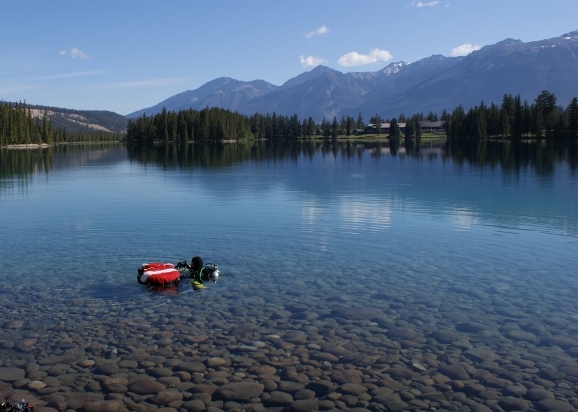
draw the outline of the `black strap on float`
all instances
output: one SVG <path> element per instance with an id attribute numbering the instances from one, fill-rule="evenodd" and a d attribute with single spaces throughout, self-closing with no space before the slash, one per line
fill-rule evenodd
<path id="1" fill-rule="evenodd" d="M 143 276 L 144 272 L 145 271 L 141 268 L 138 269 L 137 279 L 138 283 L 143 284 L 144 286 L 145 282 L 141 281 L 141 277 Z"/>
<path id="2" fill-rule="evenodd" d="M 174 265 L 176 270 L 181 269 L 190 269 L 190 267 L 187 263 L 186 261 L 181 261 L 183 262 L 178 262 L 178 263 Z"/>

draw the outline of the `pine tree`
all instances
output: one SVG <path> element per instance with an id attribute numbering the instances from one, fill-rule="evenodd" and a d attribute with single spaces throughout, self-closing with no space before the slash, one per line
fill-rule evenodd
<path id="1" fill-rule="evenodd" d="M 568 137 L 572 139 L 578 138 L 578 100 L 575 96 L 571 101 L 568 107 L 567 111 L 568 133 Z"/>
<path id="2" fill-rule="evenodd" d="M 400 131 L 398 123 L 396 119 L 394 118 L 390 121 L 389 136 L 392 139 L 399 139 L 400 137 Z"/>
<path id="3" fill-rule="evenodd" d="M 361 113 L 359 113 L 357 119 L 356 124 L 356 128 L 360 130 L 364 130 L 365 127 Z"/>
<path id="4" fill-rule="evenodd" d="M 551 136 L 555 125 L 557 123 L 556 112 L 556 98 L 554 94 L 544 90 L 540 94 L 535 101 L 536 109 L 540 116 L 543 122 L 543 126 L 546 131 L 546 136 Z"/>
<path id="5" fill-rule="evenodd" d="M 346 123 L 345 132 L 346 136 L 351 136 L 353 127 L 354 120 L 353 119 L 351 116 L 347 116 Z"/>
<path id="6" fill-rule="evenodd" d="M 331 124 L 331 135 L 333 138 L 337 138 L 339 134 L 339 124 L 338 124 L 336 116 L 335 116 Z"/>
<path id="7" fill-rule="evenodd" d="M 370 120 L 375 126 L 376 133 L 377 135 L 381 134 L 381 125 L 382 121 L 381 117 L 377 114 Z"/>
<path id="8" fill-rule="evenodd" d="M 316 133 L 316 126 L 314 121 L 311 116 L 307 120 L 307 130 L 306 135 L 310 136 L 314 136 Z"/>
<path id="9" fill-rule="evenodd" d="M 46 109 L 43 111 L 42 122 L 42 142 L 47 144 L 49 139 L 48 134 L 48 113 Z"/>
<path id="10" fill-rule="evenodd" d="M 514 110 L 512 128 L 512 137 L 518 139 L 522 137 L 523 131 L 523 109 L 521 103 L 520 95 L 517 95 L 514 101 Z"/>
<path id="11" fill-rule="evenodd" d="M 404 135 L 406 139 L 415 137 L 416 133 L 415 128 L 415 121 L 412 119 L 407 119 L 406 121 L 406 125 L 404 131 Z"/>

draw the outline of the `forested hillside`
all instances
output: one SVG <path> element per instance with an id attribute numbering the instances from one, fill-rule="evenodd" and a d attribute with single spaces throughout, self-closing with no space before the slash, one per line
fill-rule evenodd
<path id="1" fill-rule="evenodd" d="M 88 132 L 96 130 L 117 133 L 121 133 L 125 132 L 128 121 L 126 117 L 110 111 L 98 110 L 78 110 L 45 106 L 29 105 L 33 116 L 41 115 L 46 110 L 50 116 L 55 129 L 64 128 L 69 132 Z"/>
<path id="2" fill-rule="evenodd" d="M 83 121 L 89 119 L 78 114 L 75 110 L 58 109 L 73 116 L 77 114 L 78 129 L 71 128 L 59 121 L 60 117 L 46 107 L 41 110 L 37 107 L 30 107 L 23 103 L 0 102 L 0 146 L 27 144 L 45 144 L 79 142 L 91 142 L 120 141 L 124 140 L 124 133 L 112 132 L 105 128 L 87 127 Z"/>
<path id="3" fill-rule="evenodd" d="M 200 111 L 190 109 L 177 112 L 170 112 L 164 107 L 161 113 L 150 117 L 143 115 L 134 120 L 129 120 L 126 139 L 128 144 L 137 145 L 148 145 L 158 141 L 166 143 L 178 141 L 185 142 L 191 141 L 224 140 L 234 140 L 252 137 L 250 125 L 247 117 L 230 111 L 218 108 L 204 109 Z"/>
<path id="4" fill-rule="evenodd" d="M 243 115 L 220 108 L 207 108 L 199 111 L 191 109 L 177 112 L 168 111 L 165 107 L 160 114 L 148 117 L 144 114 L 135 119 L 130 119 L 127 129 L 127 143 L 135 145 L 147 145 L 157 142 L 191 142 L 235 140 L 250 138 L 262 139 L 285 138 L 296 138 L 321 134 L 325 137 L 343 135 L 351 135 L 356 125 L 363 128 L 363 120 L 359 117 L 357 121 L 350 117 L 343 117 L 339 123 L 336 118 L 331 122 L 324 121 L 318 126 L 311 117 L 302 121 L 298 119 L 297 115 L 289 116 L 256 113 L 250 116 Z"/>

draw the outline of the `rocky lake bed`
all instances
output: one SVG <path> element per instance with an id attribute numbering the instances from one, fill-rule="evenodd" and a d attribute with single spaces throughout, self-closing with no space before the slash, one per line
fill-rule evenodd
<path id="1" fill-rule="evenodd" d="M 322 282 L 306 290 L 304 285 L 265 284 L 251 294 L 249 290 L 219 290 L 219 283 L 190 299 L 162 297 L 146 307 L 121 309 L 104 304 L 69 315 L 55 313 L 42 321 L 44 307 L 31 305 L 25 318 L 4 321 L 1 328 L 0 399 L 11 403 L 25 399 L 38 411 L 210 411 L 301 411 L 324 410 L 371 411 L 438 410 L 461 411 L 570 411 L 578 408 L 578 351 L 577 314 L 544 316 L 574 305 L 570 292 L 546 299 L 531 294 L 537 291 L 522 280 L 503 282 L 497 287 L 478 282 L 470 289 L 438 284 L 436 294 L 419 287 L 407 289 L 407 277 L 385 291 L 350 283 L 349 294 L 338 293 Z M 15 315 L 15 305 L 5 298 L 1 310 L 6 320 Z"/>

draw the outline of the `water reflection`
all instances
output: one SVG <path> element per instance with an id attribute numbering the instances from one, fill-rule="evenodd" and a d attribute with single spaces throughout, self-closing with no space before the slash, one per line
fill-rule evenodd
<path id="1" fill-rule="evenodd" d="M 499 166 L 506 171 L 519 171 L 526 168 L 532 168 L 539 174 L 548 175 L 554 171 L 556 163 L 567 163 L 570 169 L 575 173 L 577 166 L 578 154 L 577 145 L 566 142 L 546 142 L 542 141 L 522 142 L 512 142 L 480 140 L 467 142 L 449 142 L 445 147 L 445 155 L 458 164 L 466 163 L 482 167 L 493 166 Z"/>
<path id="2" fill-rule="evenodd" d="M 89 145 L 72 145 L 54 146 L 46 148 L 24 149 L 0 149 L 0 178 L 6 178 L 16 176 L 24 176 L 43 173 L 48 173 L 56 171 L 78 168 L 88 165 L 108 165 L 122 161 L 126 159 L 124 152 L 124 146 L 119 144 L 93 144 Z"/>
<path id="3" fill-rule="evenodd" d="M 378 142 L 332 141 L 269 141 L 233 144 L 206 144 L 160 145 L 144 149 L 128 148 L 127 152 L 129 160 L 145 164 L 161 165 L 166 168 L 182 167 L 187 168 L 218 168 L 249 161 L 254 162 L 296 161 L 300 158 L 312 159 L 316 153 L 346 160 L 361 160 L 365 151 L 377 158 L 386 155 L 394 157 L 419 159 L 440 157 L 450 160 L 459 165 L 467 164 L 482 167 L 493 167 L 500 166 L 502 170 L 511 172 L 531 168 L 544 175 L 551 174 L 557 164 L 567 164 L 573 175 L 578 167 L 578 150 L 576 144 L 555 142 L 464 141 L 450 141 L 425 142 L 409 139 L 402 143 L 398 140 Z M 0 177 L 22 176 L 90 165 L 101 165 L 118 163 L 127 157 L 119 150 L 123 145 L 72 145 L 22 150 L 0 150 Z"/>

